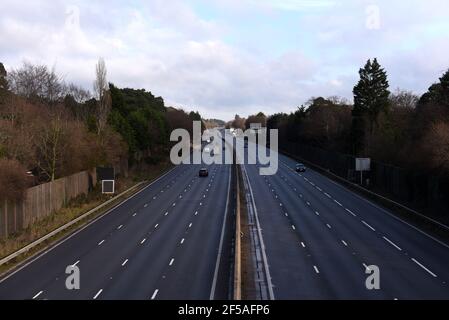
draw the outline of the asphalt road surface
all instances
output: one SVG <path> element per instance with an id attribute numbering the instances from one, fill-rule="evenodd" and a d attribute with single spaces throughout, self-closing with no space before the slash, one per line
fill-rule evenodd
<path id="1" fill-rule="evenodd" d="M 279 171 L 275 176 L 259 176 L 259 165 L 244 165 L 251 185 L 265 245 L 265 250 L 274 299 L 449 299 L 449 247 L 394 216 L 386 210 L 357 195 L 351 191 L 310 169 L 305 173 L 294 172 L 297 162 L 285 156 L 279 155 Z M 375 268 L 370 266 L 378 266 L 380 276 L 380 290 L 367 290 L 366 281 Z"/>
<path id="2" fill-rule="evenodd" d="M 223 273 L 218 266 L 218 259 L 222 244 L 223 227 L 227 211 L 228 196 L 231 172 L 231 166 L 215 165 L 208 166 L 211 175 L 207 178 L 198 178 L 198 172 L 202 165 L 180 165 L 108 214 L 80 231 L 14 273 L 0 281 L 0 299 L 48 299 L 52 300 L 101 299 L 135 299 L 139 300 L 158 299 L 195 299 L 226 298 L 227 283 L 218 275 Z M 68 276 L 65 272 L 69 265 L 76 265 L 80 270 L 80 290 L 67 290 L 65 283 Z"/>

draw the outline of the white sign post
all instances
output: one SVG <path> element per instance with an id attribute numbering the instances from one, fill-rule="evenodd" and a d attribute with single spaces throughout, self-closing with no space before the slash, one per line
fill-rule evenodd
<path id="1" fill-rule="evenodd" d="M 371 159 L 369 158 L 356 158 L 356 171 L 360 171 L 361 183 L 362 187 L 363 185 L 363 172 L 366 171 L 370 171 L 371 169 Z"/>

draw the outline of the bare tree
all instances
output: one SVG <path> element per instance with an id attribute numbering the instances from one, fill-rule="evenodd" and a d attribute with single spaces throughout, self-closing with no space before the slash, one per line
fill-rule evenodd
<path id="1" fill-rule="evenodd" d="M 418 103 L 419 99 L 419 97 L 412 92 L 408 91 L 402 90 L 398 88 L 394 93 L 390 95 L 390 99 L 391 105 L 394 108 L 405 109 L 415 109 Z"/>
<path id="2" fill-rule="evenodd" d="M 56 74 L 54 66 L 50 71 L 46 65 L 34 65 L 25 61 L 21 68 L 13 70 L 8 74 L 8 82 L 11 90 L 16 94 L 26 98 L 31 101 L 35 102 L 39 101 L 40 102 L 56 103 L 63 98 L 65 91 L 65 86 L 62 77 Z"/>
<path id="3" fill-rule="evenodd" d="M 96 113 L 97 125 L 97 134 L 100 135 L 104 132 L 107 124 L 107 119 L 110 112 L 112 102 L 108 86 L 107 77 L 107 71 L 105 62 L 103 58 L 100 58 L 96 66 L 96 79 L 94 83 L 94 91 L 98 102 L 97 107 Z"/>
<path id="4" fill-rule="evenodd" d="M 65 91 L 66 91 L 66 95 L 70 95 L 77 103 L 83 103 L 92 98 L 92 95 L 90 91 L 83 88 L 72 83 L 71 82 L 68 86 L 67 84 Z"/>

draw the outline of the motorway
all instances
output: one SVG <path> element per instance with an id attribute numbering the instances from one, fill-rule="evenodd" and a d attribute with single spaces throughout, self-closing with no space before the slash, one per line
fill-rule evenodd
<path id="1" fill-rule="evenodd" d="M 180 165 L 131 198 L 4 278 L 0 280 L 0 299 L 84 299 L 190 300 L 227 299 L 229 295 L 231 228 L 227 225 L 233 217 L 230 206 L 231 165 L 209 165 L 210 174 L 209 178 L 198 178 L 198 171 L 202 165 Z M 259 172 L 260 164 L 242 166 L 249 205 L 248 212 L 254 215 L 258 232 L 254 233 L 260 250 L 255 259 L 262 262 L 265 284 L 255 283 L 268 292 L 259 295 L 268 299 L 383 299 L 387 300 L 422 299 L 449 299 L 449 247 L 396 217 L 390 212 L 378 206 L 309 168 L 305 173 L 294 172 L 296 161 L 279 154 L 279 172 L 273 176 L 261 176 Z M 65 288 L 66 266 L 75 265 L 81 270 L 81 289 L 73 292 Z M 368 290 L 365 284 L 373 265 L 380 269 L 380 290 Z"/>
<path id="2" fill-rule="evenodd" d="M 46 300 L 133 299 L 137 300 L 172 299 L 192 300 L 227 299 L 229 283 L 224 275 L 228 274 L 225 268 L 220 266 L 225 260 L 224 232 L 230 232 L 224 226 L 228 216 L 228 202 L 231 173 L 231 165 L 214 165 L 208 166 L 210 173 L 209 178 L 198 178 L 198 172 L 202 165 L 179 165 L 136 195 L 123 203 L 101 218 L 92 223 L 0 281 L 0 299 L 39 299 Z M 65 284 L 68 275 L 65 274 L 66 266 L 76 265 L 80 270 L 80 290 L 67 290 Z"/>
<path id="3" fill-rule="evenodd" d="M 359 196 L 324 176 L 310 169 L 305 173 L 294 172 L 297 162 L 283 155 L 279 155 L 279 171 L 275 176 L 259 176 L 259 165 L 243 165 L 250 184 L 252 195 L 261 230 L 262 240 L 265 246 L 267 283 L 272 289 L 271 299 L 384 299 L 388 300 L 417 299 L 449 299 L 449 247 L 394 216 L 386 210 Z M 365 283 L 373 265 L 378 267 L 380 272 L 380 290 L 368 290 Z"/>

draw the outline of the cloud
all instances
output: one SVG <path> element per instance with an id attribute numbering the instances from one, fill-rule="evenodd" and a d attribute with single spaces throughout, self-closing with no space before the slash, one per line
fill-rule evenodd
<path id="1" fill-rule="evenodd" d="M 171 1 L 154 0 L 145 2 L 100 1 L 74 0 L 70 6 L 63 0 L 52 1 L 36 0 L 27 3 L 9 0 L 2 0 L 3 8 L 0 14 L 0 57 L 8 68 L 18 67 L 23 60 L 52 65 L 69 80 L 90 88 L 93 80 L 95 63 L 99 57 L 104 57 L 107 63 L 109 80 L 122 87 L 144 88 L 164 97 L 168 104 L 199 110 L 207 117 L 220 117 L 228 119 L 237 113 L 245 116 L 260 111 L 267 113 L 292 110 L 312 96 L 340 95 L 352 99 L 352 88 L 357 81 L 358 70 L 368 58 L 377 57 L 388 72 L 392 87 L 401 87 L 421 93 L 449 67 L 445 53 L 449 51 L 449 23 L 446 18 L 449 2 L 441 0 L 399 2 L 395 1 L 361 1 L 227 0 L 207 1 L 203 0 Z M 378 6 L 380 25 L 378 29 L 367 29 L 367 9 L 370 4 Z"/>

